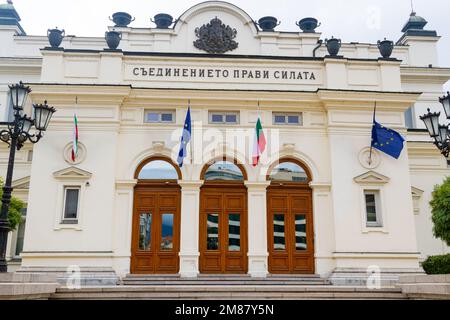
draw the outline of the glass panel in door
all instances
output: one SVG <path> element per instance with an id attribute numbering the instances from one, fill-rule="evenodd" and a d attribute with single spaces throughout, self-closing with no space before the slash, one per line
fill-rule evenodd
<path id="1" fill-rule="evenodd" d="M 217 214 L 208 214 L 207 217 L 207 250 L 219 250 L 219 215 Z"/>
<path id="2" fill-rule="evenodd" d="M 295 230 L 296 246 L 296 250 L 299 251 L 306 251 L 307 249 L 307 236 L 306 225 L 307 227 L 306 220 L 306 215 L 295 215 Z"/>
<path id="3" fill-rule="evenodd" d="M 173 250 L 173 241 L 174 219 L 174 214 L 168 213 L 164 214 L 162 214 L 162 219 L 161 240 L 161 244 L 160 249 L 163 251 L 169 251 Z"/>
<path id="4" fill-rule="evenodd" d="M 241 249 L 241 218 L 240 214 L 229 214 L 228 217 L 228 250 L 231 251 L 240 251 Z"/>
<path id="5" fill-rule="evenodd" d="M 139 250 L 144 251 L 150 251 L 151 249 L 151 242 L 152 220 L 152 214 L 150 213 L 141 213 L 140 216 L 139 237 Z"/>
<path id="6" fill-rule="evenodd" d="M 286 250 L 286 239 L 285 230 L 286 232 L 285 225 L 285 215 L 283 214 L 275 214 L 273 218 L 273 239 L 274 247 L 273 249 L 277 251 L 282 251 Z"/>

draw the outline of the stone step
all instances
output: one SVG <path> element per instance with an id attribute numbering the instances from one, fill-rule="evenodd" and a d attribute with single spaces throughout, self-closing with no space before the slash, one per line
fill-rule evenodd
<path id="1" fill-rule="evenodd" d="M 196 278 L 182 278 L 177 275 L 171 275 L 167 276 L 163 275 L 129 275 L 122 279 L 122 285 L 175 285 L 180 284 L 203 285 L 240 285 L 244 284 L 255 285 L 307 285 L 326 285 L 331 283 L 327 280 L 322 278 L 318 275 L 297 276 L 283 275 L 270 276 L 266 278 L 253 278 L 247 275 L 201 275 Z"/>
<path id="2" fill-rule="evenodd" d="M 379 290 L 371 290 L 359 287 L 342 287 L 324 286 L 320 287 L 312 286 L 194 286 L 117 286 L 115 287 L 97 287 L 83 288 L 79 290 L 72 290 L 65 288 L 61 288 L 49 298 L 60 300 L 70 299 L 70 300 L 111 299 L 126 299 L 137 300 L 144 299 L 148 300 L 169 299 L 184 299 L 193 300 L 197 299 L 208 300 L 230 300 L 253 299 L 257 300 L 264 299 L 359 299 L 370 300 L 374 299 L 378 300 L 383 299 L 407 299 L 398 288 L 386 288 Z"/>
<path id="3" fill-rule="evenodd" d="M 263 281 L 255 281 L 257 280 L 249 281 L 223 281 L 211 281 L 193 280 L 163 281 L 137 280 L 127 280 L 123 281 L 122 285 L 127 286 L 139 286 L 170 285 L 193 285 L 197 286 L 212 285 L 272 285 L 314 285 L 318 286 L 325 285 L 329 285 L 330 283 L 326 281 Z"/>
<path id="4" fill-rule="evenodd" d="M 231 282 L 248 281 L 268 281 L 266 282 L 275 281 L 287 281 L 285 282 L 292 281 L 326 281 L 326 279 L 318 278 L 306 278 L 302 277 L 290 278 L 254 278 L 246 277 L 238 278 L 216 277 L 211 277 L 207 278 L 203 277 L 193 278 L 179 278 L 157 277 L 125 277 L 122 281 L 227 281 Z"/>
<path id="5" fill-rule="evenodd" d="M 196 278 L 199 279 L 221 278 L 224 279 L 240 279 L 244 278 L 253 279 L 257 279 L 259 278 L 254 278 L 246 274 L 201 274 Z M 303 278 L 308 279 L 313 278 L 317 278 L 321 279 L 320 275 L 314 274 L 308 275 L 310 274 L 306 274 L 292 275 L 294 274 L 279 275 L 269 274 L 265 279 L 294 279 Z M 180 279 L 186 279 L 177 274 L 153 274 L 149 275 L 135 274 L 127 274 L 126 278 L 157 278 Z"/>

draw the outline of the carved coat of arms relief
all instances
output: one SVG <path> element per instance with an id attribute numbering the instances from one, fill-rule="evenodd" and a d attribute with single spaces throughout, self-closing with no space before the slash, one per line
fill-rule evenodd
<path id="1" fill-rule="evenodd" d="M 212 19 L 208 24 L 204 24 L 202 27 L 196 28 L 195 33 L 198 39 L 194 42 L 194 46 L 199 49 L 205 51 L 209 53 L 219 54 L 234 50 L 238 47 L 238 43 L 234 40 L 237 35 L 236 29 L 230 27 L 222 23 L 222 21 L 216 17 L 217 18 Z"/>

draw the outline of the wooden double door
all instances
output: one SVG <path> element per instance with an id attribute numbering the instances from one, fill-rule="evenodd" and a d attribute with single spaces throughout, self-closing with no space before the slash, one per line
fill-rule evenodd
<path id="1" fill-rule="evenodd" d="M 273 274 L 312 274 L 315 272 L 314 253 L 314 241 L 312 203 L 312 190 L 308 187 L 298 187 L 281 186 L 277 187 L 270 187 L 267 194 L 268 222 L 269 272 Z"/>
<path id="2" fill-rule="evenodd" d="M 200 236 L 199 240 L 200 256 L 200 272 L 207 274 L 236 274 L 247 273 L 247 189 L 242 183 L 228 186 L 205 186 L 201 188 L 200 217 Z"/>
<path id="3" fill-rule="evenodd" d="M 179 186 L 175 185 L 154 185 L 138 184 L 135 188 L 133 220 L 132 245 L 131 273 L 138 274 L 175 274 L 179 272 L 180 228 L 180 217 L 181 195 Z"/>

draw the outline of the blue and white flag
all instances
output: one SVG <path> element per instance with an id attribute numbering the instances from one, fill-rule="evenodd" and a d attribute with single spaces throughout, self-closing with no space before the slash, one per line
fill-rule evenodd
<path id="1" fill-rule="evenodd" d="M 404 143 L 405 139 L 397 132 L 391 129 L 384 127 L 374 120 L 372 132 L 372 147 L 377 149 L 396 159 L 399 158 L 404 147 Z"/>
<path id="2" fill-rule="evenodd" d="M 181 139 L 180 150 L 178 155 L 178 159 L 177 161 L 180 168 L 184 165 L 183 164 L 184 159 L 187 155 L 187 146 L 191 140 L 192 126 L 191 122 L 191 118 L 190 107 L 188 109 Z"/>

